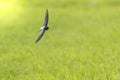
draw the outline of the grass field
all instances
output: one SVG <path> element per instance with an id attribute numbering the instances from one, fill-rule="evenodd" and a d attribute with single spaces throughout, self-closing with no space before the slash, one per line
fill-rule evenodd
<path id="1" fill-rule="evenodd" d="M 120 0 L 83 0 L 85 1 L 79 0 L 59 0 L 61 1 L 51 0 L 52 1 L 46 0 L 41 1 L 39 0 L 30 0 L 32 1 L 24 0 L 19 0 L 15 2 L 15 0 L 11 0 L 10 2 L 12 5 L 9 9 L 5 8 L 0 8 L 0 80 L 120 80 Z M 50 28 L 45 34 L 39 43 L 37 44 L 34 43 L 39 33 L 39 29 L 43 24 L 44 16 L 46 8 L 49 10 L 49 26 Z"/>

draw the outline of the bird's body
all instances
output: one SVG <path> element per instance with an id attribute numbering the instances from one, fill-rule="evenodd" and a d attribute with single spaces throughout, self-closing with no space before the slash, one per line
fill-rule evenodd
<path id="1" fill-rule="evenodd" d="M 48 14 L 48 10 L 46 10 L 45 20 L 44 23 L 43 27 L 40 28 L 41 33 L 40 34 L 35 42 L 36 43 L 41 39 L 45 32 L 45 31 L 49 29 L 48 25 L 47 27 L 48 22 L 48 18 L 49 18 Z"/>
<path id="2" fill-rule="evenodd" d="M 43 27 L 40 28 L 40 31 L 44 29 L 47 30 L 50 28 L 48 27 L 43 26 Z"/>

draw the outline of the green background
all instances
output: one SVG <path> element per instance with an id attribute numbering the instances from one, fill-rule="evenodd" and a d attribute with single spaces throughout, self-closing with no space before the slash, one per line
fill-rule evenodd
<path id="1" fill-rule="evenodd" d="M 0 80 L 120 80 L 120 0 L 57 0 L 12 0 L 8 2 L 14 3 L 13 7 L 8 11 L 1 10 L 0 13 Z M 34 42 L 39 34 L 39 29 L 43 24 L 46 7 L 49 11 L 49 30 L 45 34 L 39 43 L 35 44 Z"/>

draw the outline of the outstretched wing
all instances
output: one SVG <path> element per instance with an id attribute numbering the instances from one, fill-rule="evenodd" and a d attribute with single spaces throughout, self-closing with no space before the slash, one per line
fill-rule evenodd
<path id="1" fill-rule="evenodd" d="M 45 31 L 46 30 L 42 29 L 40 34 L 35 42 L 36 43 L 41 39 L 45 32 Z"/>
<path id="2" fill-rule="evenodd" d="M 46 11 L 44 22 L 44 26 L 47 26 L 49 17 L 49 14 L 47 8 Z"/>

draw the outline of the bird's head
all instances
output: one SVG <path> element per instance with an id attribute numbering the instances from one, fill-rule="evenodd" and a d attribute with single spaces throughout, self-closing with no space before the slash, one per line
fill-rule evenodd
<path id="1" fill-rule="evenodd" d="M 48 30 L 49 28 L 50 27 L 45 27 L 45 30 Z"/>

